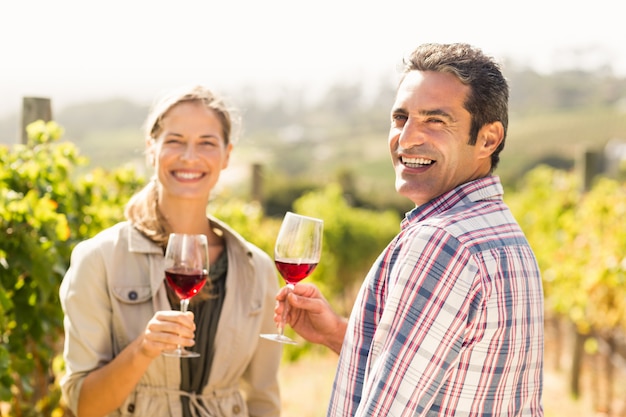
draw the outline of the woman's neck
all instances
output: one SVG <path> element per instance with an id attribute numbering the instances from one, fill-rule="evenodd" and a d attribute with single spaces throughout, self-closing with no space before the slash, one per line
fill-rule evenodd
<path id="1" fill-rule="evenodd" d="M 203 234 L 211 234 L 209 223 L 207 219 L 206 204 L 202 204 L 189 200 L 175 202 L 169 201 L 160 201 L 159 208 L 169 227 L 171 232 L 178 233 Z"/>

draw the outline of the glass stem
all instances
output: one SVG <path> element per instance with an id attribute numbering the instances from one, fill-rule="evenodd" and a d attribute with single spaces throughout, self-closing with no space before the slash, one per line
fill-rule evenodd
<path id="1" fill-rule="evenodd" d="M 189 299 L 187 298 L 183 299 L 181 299 L 180 306 L 180 311 L 184 313 L 187 312 L 189 303 Z M 177 345 L 177 351 L 182 351 L 182 347 L 181 345 Z"/>
<path id="2" fill-rule="evenodd" d="M 286 324 L 287 317 L 289 310 L 289 304 L 287 300 L 287 297 L 292 290 L 293 292 L 294 286 L 293 284 L 287 284 L 287 294 L 285 298 L 285 301 L 283 310 L 281 316 L 281 322 L 279 326 L 279 332 L 280 336 L 284 336 L 284 328 Z"/>

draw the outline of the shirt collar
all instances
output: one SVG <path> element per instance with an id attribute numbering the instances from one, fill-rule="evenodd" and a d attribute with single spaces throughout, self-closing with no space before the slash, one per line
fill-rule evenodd
<path id="1" fill-rule="evenodd" d="M 416 207 L 406 214 L 401 224 L 402 230 L 411 224 L 415 223 L 448 210 L 456 206 L 484 200 L 492 200 L 501 201 L 503 196 L 503 188 L 498 176 L 490 175 L 460 185 L 420 206 Z"/>
<path id="2" fill-rule="evenodd" d="M 161 247 L 149 239 L 139 231 L 133 227 L 129 223 L 128 232 L 128 246 L 130 252 L 147 253 L 163 253 Z"/>

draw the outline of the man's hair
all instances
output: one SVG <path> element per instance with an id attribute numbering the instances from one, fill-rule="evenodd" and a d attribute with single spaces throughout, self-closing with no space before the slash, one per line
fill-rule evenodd
<path id="1" fill-rule="evenodd" d="M 463 83 L 471 88 L 464 104 L 471 116 L 471 124 L 468 143 L 472 145 L 476 143 L 479 130 L 483 125 L 499 121 L 503 124 L 504 131 L 503 140 L 491 156 L 491 172 L 495 169 L 499 161 L 499 155 L 504 147 L 508 124 L 508 106 L 509 90 L 507 82 L 501 71 L 500 66 L 493 58 L 486 55 L 479 49 L 468 44 L 462 43 L 445 44 L 427 43 L 419 46 L 408 56 L 403 61 L 403 78 L 409 71 L 430 71 L 454 74 Z"/>

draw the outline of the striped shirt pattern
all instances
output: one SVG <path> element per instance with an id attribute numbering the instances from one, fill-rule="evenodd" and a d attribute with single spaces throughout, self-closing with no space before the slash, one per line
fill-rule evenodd
<path id="1" fill-rule="evenodd" d="M 327 416 L 543 416 L 541 399 L 543 375 L 543 298 L 541 277 L 535 257 L 522 231 L 502 199 L 503 190 L 498 176 L 489 176 L 463 185 L 409 212 L 403 220 L 400 232 L 378 258 L 363 283 L 350 319 L 333 387 Z"/>

